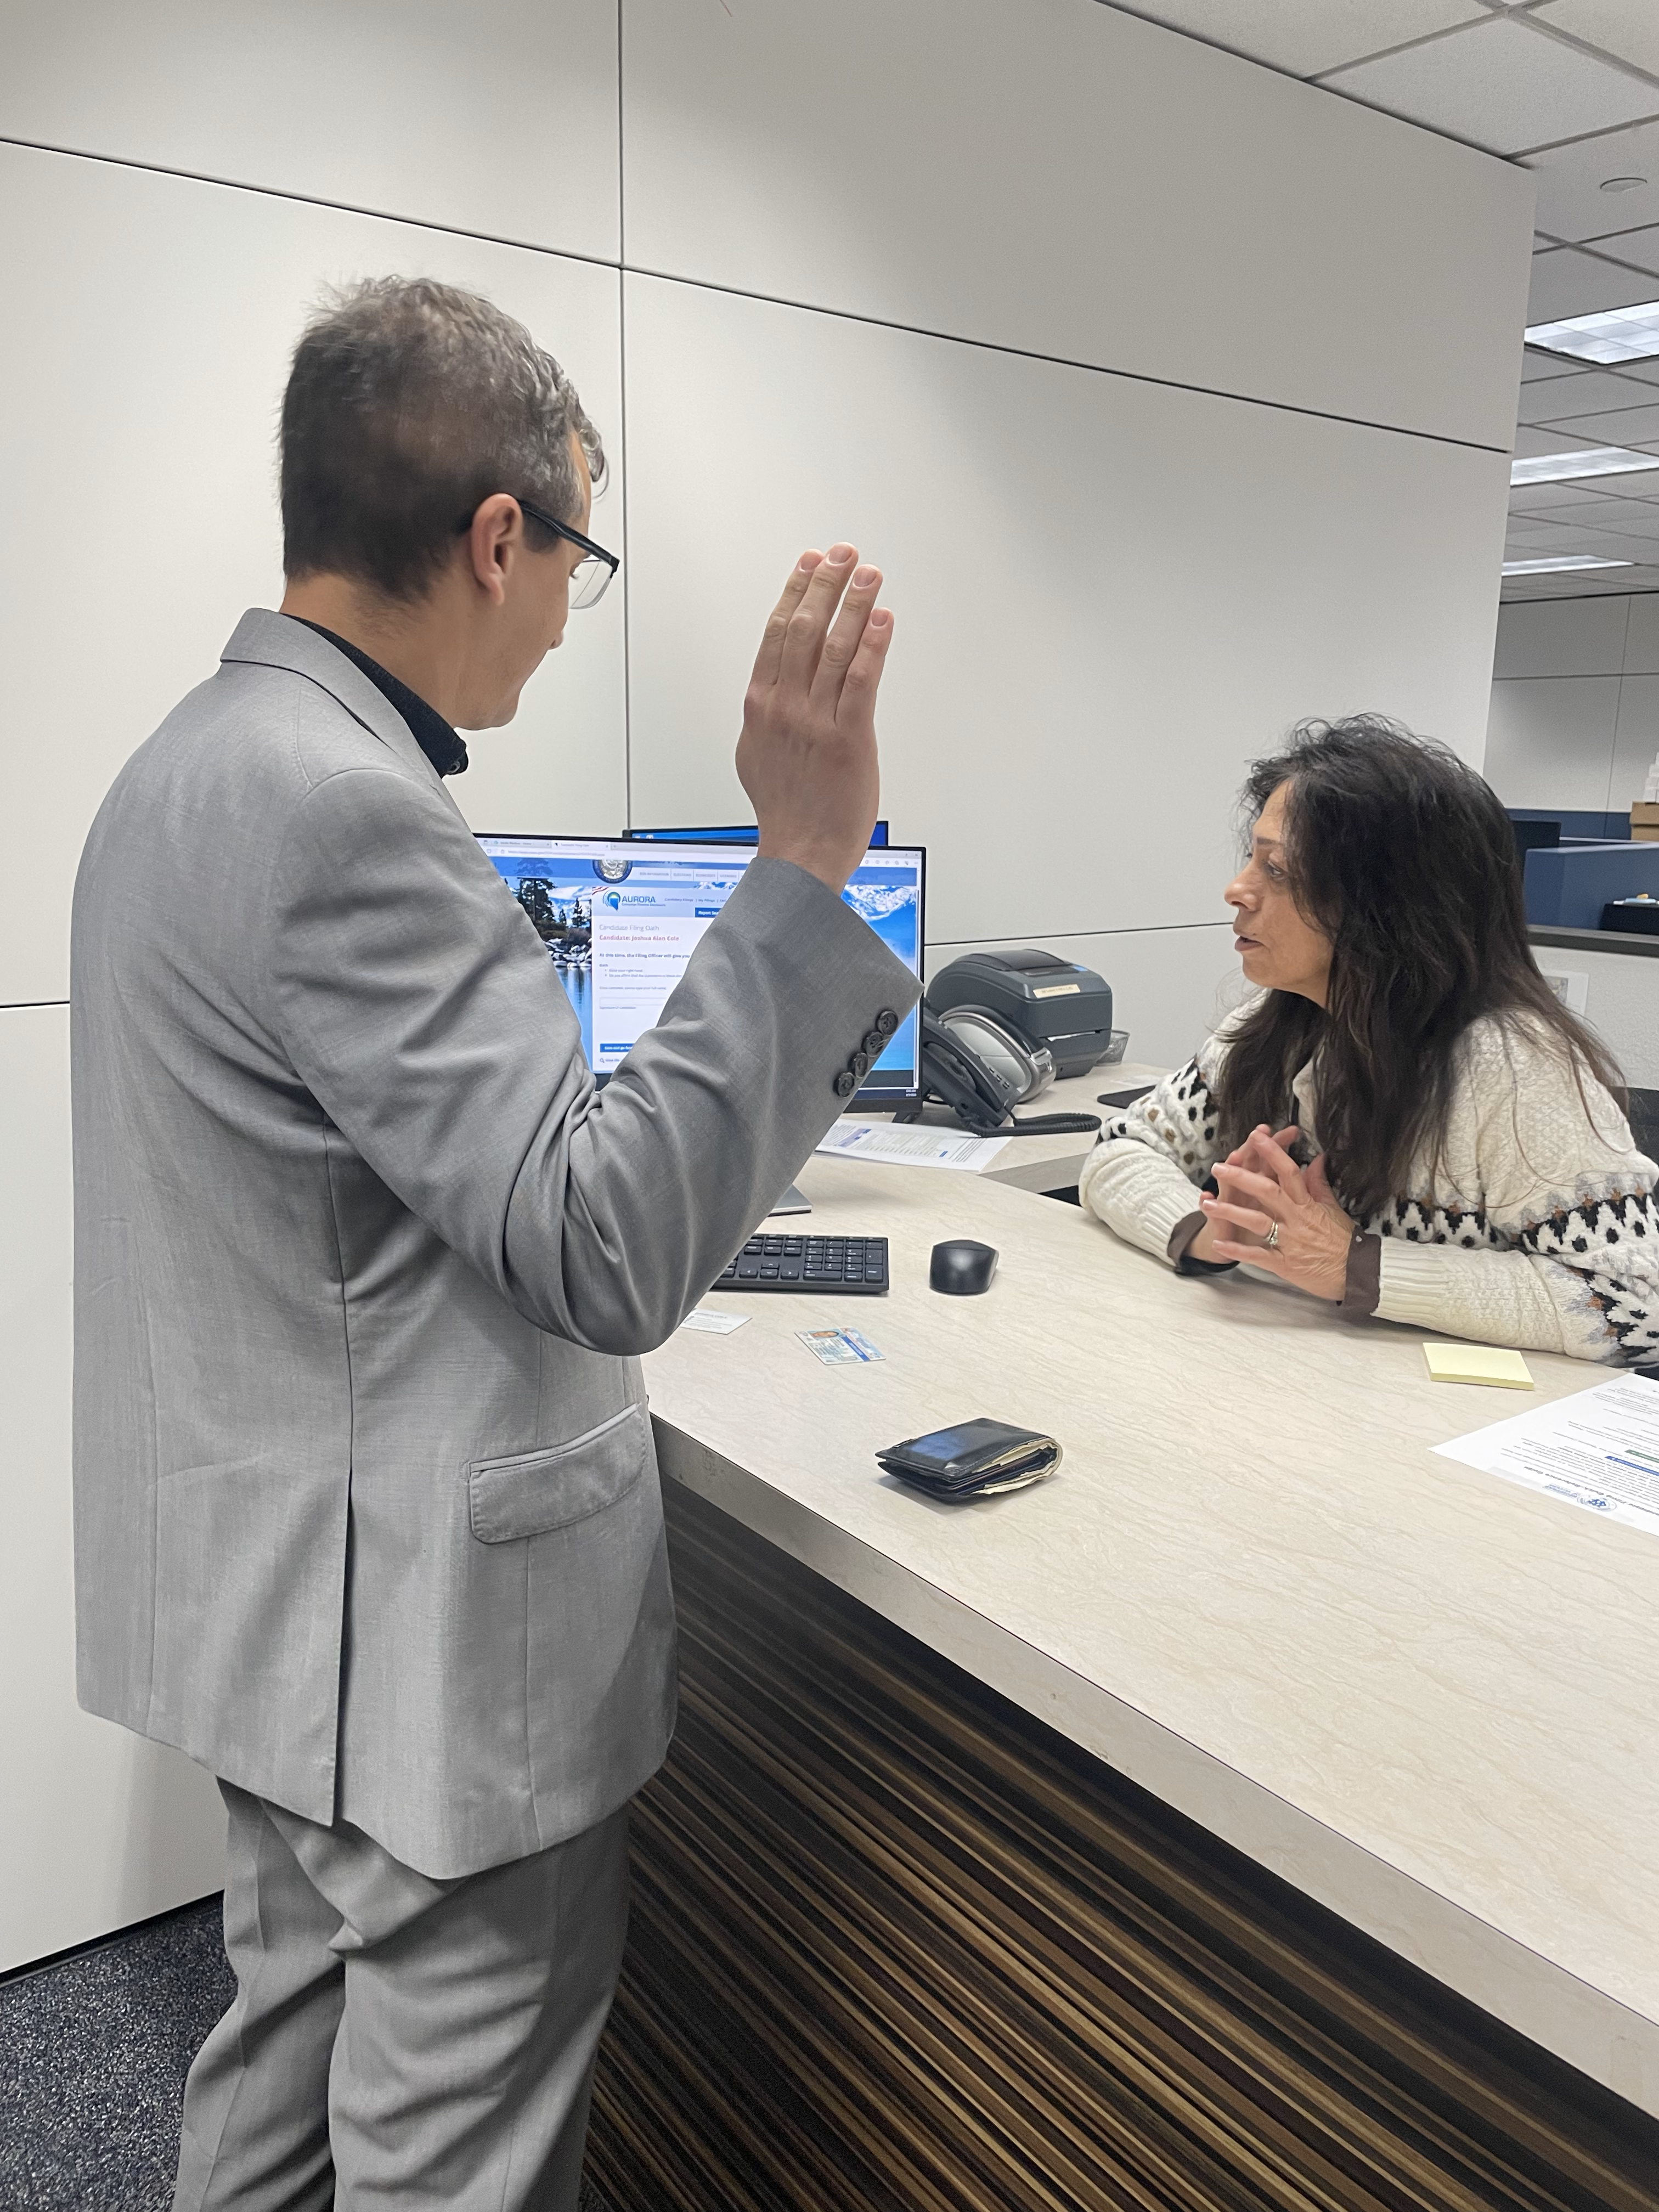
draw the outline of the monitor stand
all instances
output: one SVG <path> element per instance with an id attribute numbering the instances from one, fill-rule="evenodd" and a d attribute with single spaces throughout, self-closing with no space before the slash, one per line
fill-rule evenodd
<path id="1" fill-rule="evenodd" d="M 770 1211 L 770 1216 L 807 1213 L 811 1211 L 811 1202 L 793 1182 Z"/>

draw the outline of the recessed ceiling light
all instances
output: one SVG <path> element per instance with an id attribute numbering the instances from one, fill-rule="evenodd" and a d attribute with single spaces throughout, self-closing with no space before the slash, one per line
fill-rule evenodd
<path id="1" fill-rule="evenodd" d="M 1569 481 L 1595 477 L 1659 469 L 1659 455 L 1610 447 L 1519 458 L 1511 461 L 1511 486 Z"/>
<path id="2" fill-rule="evenodd" d="M 1599 189 L 1605 192 L 1621 193 L 1644 186 L 1649 181 L 1646 178 L 1632 175 L 1620 175 L 1608 178 L 1601 182 Z"/>
<path id="3" fill-rule="evenodd" d="M 1559 556 L 1507 562 L 1501 566 L 1504 576 L 1607 568 L 1635 565 L 1629 561 L 1605 559 L 1589 556 Z"/>
<path id="4" fill-rule="evenodd" d="M 1524 333 L 1526 343 L 1554 353 L 1605 364 L 1648 358 L 1659 355 L 1659 300 L 1615 309 L 1569 318 L 1530 327 Z"/>

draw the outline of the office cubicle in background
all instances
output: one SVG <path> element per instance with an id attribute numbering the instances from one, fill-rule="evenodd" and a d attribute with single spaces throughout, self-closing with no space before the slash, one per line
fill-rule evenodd
<path id="1" fill-rule="evenodd" d="M 205 675 L 240 611 L 279 592 L 271 436 L 288 349 L 305 304 L 326 283 L 368 270 L 428 271 L 489 291 L 562 357 L 605 434 L 617 473 L 593 531 L 626 555 L 623 581 L 530 685 L 519 725 L 478 738 L 457 798 L 477 826 L 583 831 L 731 816 L 738 702 L 760 621 L 801 544 L 845 533 L 886 567 L 899 629 L 884 703 L 884 813 L 931 852 L 934 964 L 969 942 L 1048 941 L 1108 974 L 1139 1057 L 1184 1055 L 1232 969 L 1218 890 L 1231 867 L 1231 799 L 1245 761 L 1301 714 L 1381 708 L 1481 755 L 1527 265 L 1529 182 L 1496 161 L 1088 0 L 840 0 L 833 31 L 809 0 L 506 0 L 485 16 L 419 0 L 331 0 L 272 12 L 219 0 L 16 0 L 0 103 L 9 326 L 3 395 L 13 522 L 5 546 L 10 798 L 0 837 L 0 1071 L 5 1079 L 4 1476 L 0 1964 L 42 1954 L 213 1886 L 216 1814 L 200 1778 L 73 1709 L 68 1550 L 69 1224 L 64 1059 L 67 915 L 75 857 L 101 791 L 170 702 Z"/>

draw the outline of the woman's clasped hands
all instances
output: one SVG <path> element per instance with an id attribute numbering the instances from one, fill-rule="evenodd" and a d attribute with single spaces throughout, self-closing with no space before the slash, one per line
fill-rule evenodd
<path id="1" fill-rule="evenodd" d="M 1213 1170 L 1219 1194 L 1199 1200 L 1211 1231 L 1203 1240 L 1205 1258 L 1244 1262 L 1272 1273 L 1310 1295 L 1340 1304 L 1345 1293 L 1349 1255 L 1356 1227 L 1332 1193 L 1322 1154 L 1304 1170 L 1297 1166 L 1289 1150 L 1300 1132 L 1293 1126 L 1273 1133 L 1263 1123 Z"/>

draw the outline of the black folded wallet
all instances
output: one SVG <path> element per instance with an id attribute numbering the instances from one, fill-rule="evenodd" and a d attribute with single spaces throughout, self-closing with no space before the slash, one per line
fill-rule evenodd
<path id="1" fill-rule="evenodd" d="M 888 1473 L 937 1498 L 955 1501 L 1026 1487 L 1051 1474 L 1060 1463 L 1062 1449 L 1053 1437 L 982 1417 L 897 1443 L 876 1454 L 878 1464 Z"/>

